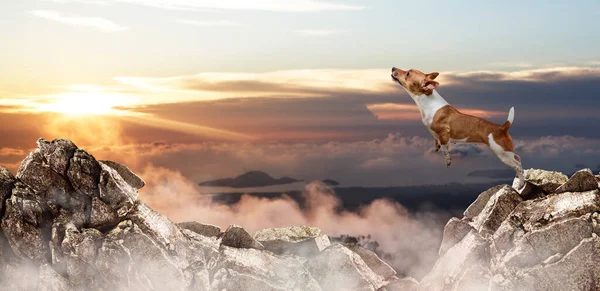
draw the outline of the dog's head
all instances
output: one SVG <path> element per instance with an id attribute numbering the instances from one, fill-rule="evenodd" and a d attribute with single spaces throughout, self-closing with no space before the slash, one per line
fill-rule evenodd
<path id="1" fill-rule="evenodd" d="M 425 74 L 420 71 L 412 69 L 406 71 L 393 67 L 391 76 L 394 81 L 398 83 L 403 87 L 410 93 L 416 96 L 423 95 L 431 95 L 435 89 L 439 86 L 439 83 L 433 80 L 440 74 L 436 72 Z"/>

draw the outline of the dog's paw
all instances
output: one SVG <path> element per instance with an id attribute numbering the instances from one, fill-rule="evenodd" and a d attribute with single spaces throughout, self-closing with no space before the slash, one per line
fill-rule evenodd
<path id="1" fill-rule="evenodd" d="M 439 146 L 438 145 L 435 149 L 435 152 L 439 152 L 439 151 L 441 147 Z"/>
<path id="2" fill-rule="evenodd" d="M 447 168 L 450 167 L 451 163 L 451 160 L 447 159 L 446 158 L 445 164 L 446 162 L 446 166 Z"/>

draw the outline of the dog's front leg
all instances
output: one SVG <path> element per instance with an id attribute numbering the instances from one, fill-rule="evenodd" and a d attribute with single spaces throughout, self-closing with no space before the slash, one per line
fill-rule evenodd
<path id="1" fill-rule="evenodd" d="M 440 146 L 441 147 L 439 142 L 437 138 L 434 138 L 435 142 L 435 152 L 437 152 L 440 150 Z"/>
<path id="2" fill-rule="evenodd" d="M 445 163 L 447 168 L 450 167 L 451 163 L 451 159 L 449 151 L 449 147 L 448 143 L 441 145 L 440 147 L 444 155 L 445 159 Z"/>

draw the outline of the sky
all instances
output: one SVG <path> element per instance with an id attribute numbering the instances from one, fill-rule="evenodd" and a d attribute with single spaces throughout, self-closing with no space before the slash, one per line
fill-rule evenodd
<path id="1" fill-rule="evenodd" d="M 100 159 L 113 159 L 143 173 L 147 169 L 165 169 L 195 182 L 238 175 L 250 170 L 263 170 L 277 177 L 288 176 L 309 180 L 331 178 L 349 186 L 391 186 L 477 182 L 487 178 L 468 176 L 472 171 L 505 169 L 487 148 L 463 144 L 453 147 L 453 166 L 446 170 L 441 154 L 433 152 L 433 139 L 422 125 L 418 110 L 408 95 L 389 78 L 391 66 L 440 72 L 438 93 L 460 110 L 502 124 L 510 107 L 515 106 L 515 121 L 510 131 L 525 168 L 541 168 L 570 172 L 580 167 L 600 168 L 600 32 L 597 28 L 600 6 L 599 1 L 469 1 L 453 2 L 445 1 L 211 0 L 24 0 L 0 1 L 0 164 L 15 172 L 21 160 L 34 148 L 37 138 L 68 138 Z"/>

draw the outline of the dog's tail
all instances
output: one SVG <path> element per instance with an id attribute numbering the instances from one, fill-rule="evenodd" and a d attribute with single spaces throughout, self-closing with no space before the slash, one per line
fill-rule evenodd
<path id="1" fill-rule="evenodd" d="M 512 124 L 514 120 L 514 107 L 511 107 L 509 111 L 508 118 L 506 122 L 502 125 L 503 128 L 508 129 Z"/>

